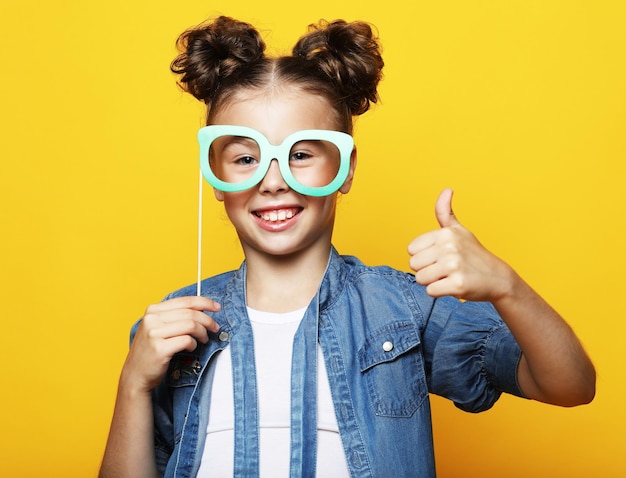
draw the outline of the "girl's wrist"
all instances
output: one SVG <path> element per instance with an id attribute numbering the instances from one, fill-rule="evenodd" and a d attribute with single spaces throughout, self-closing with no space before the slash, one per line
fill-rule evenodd
<path id="1" fill-rule="evenodd" d="M 522 300 L 522 296 L 524 295 L 524 291 L 527 286 L 521 277 L 507 264 L 502 261 L 502 269 L 498 276 L 499 277 L 497 291 L 491 301 L 496 308 L 505 307 L 509 304 L 515 304 L 518 300 Z"/>
<path id="2" fill-rule="evenodd" d="M 142 380 L 132 376 L 132 374 L 123 371 L 120 377 L 119 384 L 119 391 L 127 398 L 132 399 L 136 399 L 144 396 L 150 398 L 153 386 L 152 388 L 146 384 Z"/>

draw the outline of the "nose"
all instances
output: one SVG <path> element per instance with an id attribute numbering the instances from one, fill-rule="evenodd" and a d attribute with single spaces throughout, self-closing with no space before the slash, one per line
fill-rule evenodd
<path id="1" fill-rule="evenodd" d="M 279 168 L 278 161 L 274 159 L 270 161 L 270 165 L 266 174 L 263 178 L 259 186 L 261 192 L 268 193 L 272 193 L 281 192 L 289 190 L 289 187 L 284 180 Z"/>

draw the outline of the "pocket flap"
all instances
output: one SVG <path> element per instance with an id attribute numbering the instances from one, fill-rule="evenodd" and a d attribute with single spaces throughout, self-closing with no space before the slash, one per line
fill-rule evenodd
<path id="1" fill-rule="evenodd" d="M 420 345 L 420 338 L 417 327 L 411 322 L 395 322 L 387 326 L 372 333 L 366 340 L 363 346 L 358 352 L 358 358 L 360 367 L 362 372 L 380 363 L 389 362 L 394 360 L 401 355 L 410 350 Z"/>

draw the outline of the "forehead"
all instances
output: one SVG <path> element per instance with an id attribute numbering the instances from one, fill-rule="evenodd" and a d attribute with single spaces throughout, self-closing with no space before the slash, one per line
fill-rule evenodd
<path id="1" fill-rule="evenodd" d="M 316 129 L 335 130 L 339 129 L 338 115 L 327 99 L 319 95 L 308 92 L 296 87 L 277 87 L 262 89 L 242 89 L 238 91 L 219 107 L 218 111 L 212 112 L 210 124 L 225 124 L 251 127 L 263 133 L 272 143 L 277 144 L 290 134 L 297 131 L 307 129 Z"/>

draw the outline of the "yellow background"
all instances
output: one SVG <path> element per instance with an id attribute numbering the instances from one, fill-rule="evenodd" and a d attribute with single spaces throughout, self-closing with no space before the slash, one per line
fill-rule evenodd
<path id="1" fill-rule="evenodd" d="M 0 477 L 95 477 L 108 431 L 118 374 L 125 356 L 129 327 L 150 303 L 195 280 L 196 198 L 197 174 L 195 132 L 202 123 L 202 108 L 178 90 L 167 67 L 175 54 L 174 40 L 182 30 L 220 12 L 252 22 L 265 31 L 273 51 L 286 52 L 309 23 L 322 18 L 366 19 L 377 26 L 384 45 L 385 77 L 380 89 L 383 102 L 358 121 L 356 135 L 360 158 L 354 189 L 341 200 L 335 242 L 341 252 L 357 255 L 368 263 L 407 268 L 406 244 L 415 236 L 437 226 L 432 210 L 439 190 L 454 187 L 456 216 L 490 248 L 509 262 L 568 318 L 595 362 L 599 371 L 597 399 L 589 406 L 567 410 L 505 396 L 492 411 L 478 415 L 465 414 L 443 399 L 433 398 L 437 461 L 440 477 L 626 477 L 624 315 L 624 207 L 626 133 L 625 6 L 620 0 L 405 1 L 223 2 L 167 2 L 4 1 L 0 7 L 0 139 L 0 308 L 1 312 Z M 204 273 L 211 274 L 238 266 L 241 259 L 238 243 L 219 204 L 207 193 Z"/>

